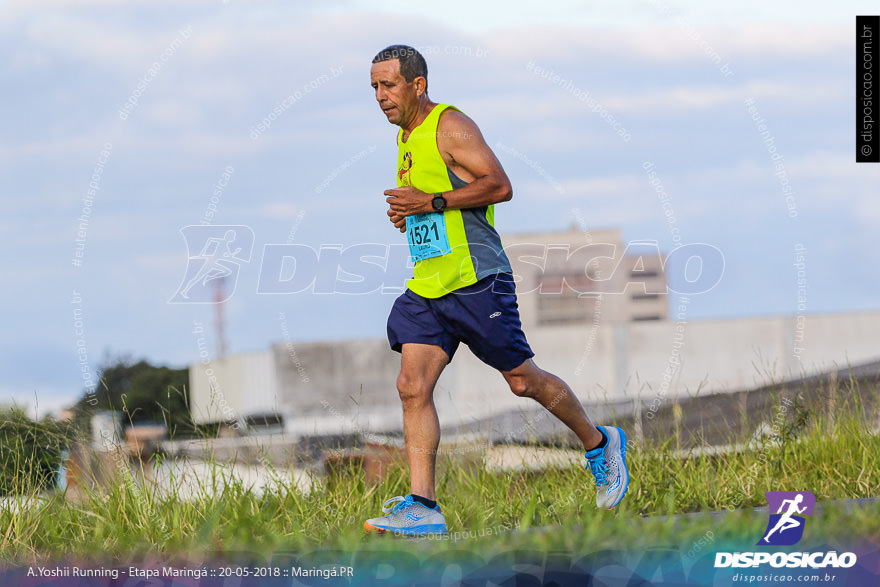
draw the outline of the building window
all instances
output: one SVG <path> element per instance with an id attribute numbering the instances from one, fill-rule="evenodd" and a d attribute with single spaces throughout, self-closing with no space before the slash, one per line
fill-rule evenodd
<path id="1" fill-rule="evenodd" d="M 538 313 L 538 322 L 543 325 L 569 323 L 586 323 L 592 321 L 596 301 L 595 296 L 589 296 L 579 297 L 584 293 L 596 291 L 595 282 L 582 273 L 574 273 L 566 274 L 542 274 L 538 280 L 539 285 L 537 305 Z"/>
<path id="2" fill-rule="evenodd" d="M 577 295 L 584 293 L 596 291 L 595 281 L 583 273 L 546 273 L 539 276 L 537 281 L 539 286 L 539 292 L 557 295 Z"/>

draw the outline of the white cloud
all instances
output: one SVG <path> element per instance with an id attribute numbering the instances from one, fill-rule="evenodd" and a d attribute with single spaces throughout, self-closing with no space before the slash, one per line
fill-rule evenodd
<path id="1" fill-rule="evenodd" d="M 272 202 L 260 206 L 257 210 L 257 214 L 263 217 L 277 219 L 288 219 L 286 220 L 296 219 L 300 214 L 305 212 L 303 208 L 287 202 Z"/>
<path id="2" fill-rule="evenodd" d="M 794 25 L 779 23 L 750 22 L 737 27 L 713 25 L 693 25 L 686 22 L 671 22 L 641 27 L 636 31 L 626 31 L 582 25 L 542 26 L 526 25 L 516 30 L 495 32 L 487 34 L 487 41 L 492 54 L 527 61 L 539 56 L 546 60 L 575 63 L 585 60 L 609 66 L 622 59 L 636 58 L 654 64 L 672 64 L 683 61 L 702 63 L 720 66 L 727 62 L 735 73 L 738 61 L 755 57 L 768 58 L 822 56 L 833 50 L 847 49 L 851 43 L 852 27 L 836 24 L 822 24 Z"/>
<path id="3" fill-rule="evenodd" d="M 732 104 L 742 105 L 744 98 L 783 100 L 790 104 L 796 103 L 799 107 L 829 102 L 833 99 L 842 99 L 846 94 L 845 90 L 830 85 L 812 89 L 808 92 L 804 92 L 802 87 L 795 79 L 784 81 L 754 81 L 743 84 L 727 84 L 683 85 L 634 93 L 618 93 L 603 99 L 603 105 L 614 112 L 644 112 L 648 109 L 653 112 L 668 112 L 672 110 L 709 109 Z"/>
<path id="4" fill-rule="evenodd" d="M 576 179 L 562 180 L 561 185 L 566 194 L 575 194 L 587 197 L 615 198 L 624 197 L 630 197 L 634 194 L 644 190 L 645 184 L 644 179 L 634 175 L 618 175 L 616 176 Z"/>

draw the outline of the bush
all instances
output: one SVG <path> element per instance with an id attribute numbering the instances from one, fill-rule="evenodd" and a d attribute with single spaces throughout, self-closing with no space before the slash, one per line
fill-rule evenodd
<path id="1" fill-rule="evenodd" d="M 122 411 L 124 424 L 135 424 L 148 422 L 165 423 L 172 438 L 180 438 L 194 435 L 194 428 L 188 407 L 188 368 L 174 369 L 163 366 L 155 366 L 145 360 L 134 361 L 128 358 L 119 358 L 98 369 L 100 376 L 99 383 L 92 393 L 84 395 L 75 407 L 82 414 L 89 414 L 96 409 Z M 87 425 L 88 416 L 81 424 Z"/>
<path id="2" fill-rule="evenodd" d="M 69 447 L 69 427 L 64 423 L 47 417 L 41 421 L 32 420 L 21 408 L 0 408 L 0 495 L 29 495 L 55 486 L 55 478 L 63 457 L 62 453 Z"/>

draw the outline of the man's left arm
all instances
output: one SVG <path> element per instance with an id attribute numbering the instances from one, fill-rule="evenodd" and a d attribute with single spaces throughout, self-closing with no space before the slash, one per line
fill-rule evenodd
<path id="1" fill-rule="evenodd" d="M 444 112 L 438 124 L 437 139 L 438 149 L 450 169 L 469 183 L 461 188 L 443 192 L 448 209 L 474 208 L 507 201 L 512 198 L 512 186 L 499 161 L 485 141 L 476 124 L 467 116 L 457 111 L 449 110 Z M 431 200 L 435 194 L 428 194 L 410 186 L 389 189 L 385 191 L 390 208 L 388 215 L 394 219 L 433 211 Z"/>

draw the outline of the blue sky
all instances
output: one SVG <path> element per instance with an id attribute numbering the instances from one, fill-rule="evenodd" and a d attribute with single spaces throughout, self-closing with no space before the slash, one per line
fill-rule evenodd
<path id="1" fill-rule="evenodd" d="M 260 350 L 282 340 L 281 311 L 293 341 L 382 337 L 392 295 L 257 295 L 263 246 L 288 241 L 306 245 L 402 242 L 385 218 L 382 191 L 394 184 L 395 132 L 375 105 L 369 85 L 369 62 L 374 52 L 395 41 L 418 46 L 428 57 L 431 98 L 455 104 L 475 119 L 514 182 L 514 200 L 496 209 L 496 222 L 502 233 L 565 229 L 582 217 L 590 229 L 620 227 L 626 241 L 656 240 L 665 251 L 674 246 L 664 210 L 642 166 L 651 161 L 669 199 L 683 243 L 712 243 L 726 256 L 725 274 L 716 289 L 691 299 L 689 319 L 797 313 L 795 245 L 806 247 L 807 314 L 878 309 L 875 232 L 880 222 L 879 165 L 854 164 L 854 15 L 876 12 L 870 3 L 745 2 L 734 5 L 661 0 L 617 3 L 543 2 L 524 10 L 508 3 L 330 2 L 134 2 L 33 0 L 0 2 L 0 77 L 4 93 L 0 139 L 0 230 L 12 249 L 0 260 L 3 327 L 0 343 L 0 400 L 55 408 L 81 394 L 83 365 L 91 372 L 112 356 L 127 355 L 181 367 L 198 359 L 194 321 L 212 328 L 213 310 L 210 305 L 168 304 L 186 272 L 186 245 L 180 228 L 201 222 L 225 169 L 232 168 L 215 204 L 214 225 L 245 225 L 254 232 L 254 256 L 243 265 L 226 310 L 230 352 Z M 750 100 L 782 161 L 798 216 L 792 217 L 770 153 L 745 100 Z M 84 202 L 97 167 L 101 171 L 88 212 L 85 238 L 77 242 Z M 254 140 L 254 127 L 297 92 L 297 98 Z M 631 138 L 623 141 L 592 105 L 612 116 Z M 566 82 L 535 74 L 540 67 Z M 119 114 L 133 95 L 138 104 Z"/>

